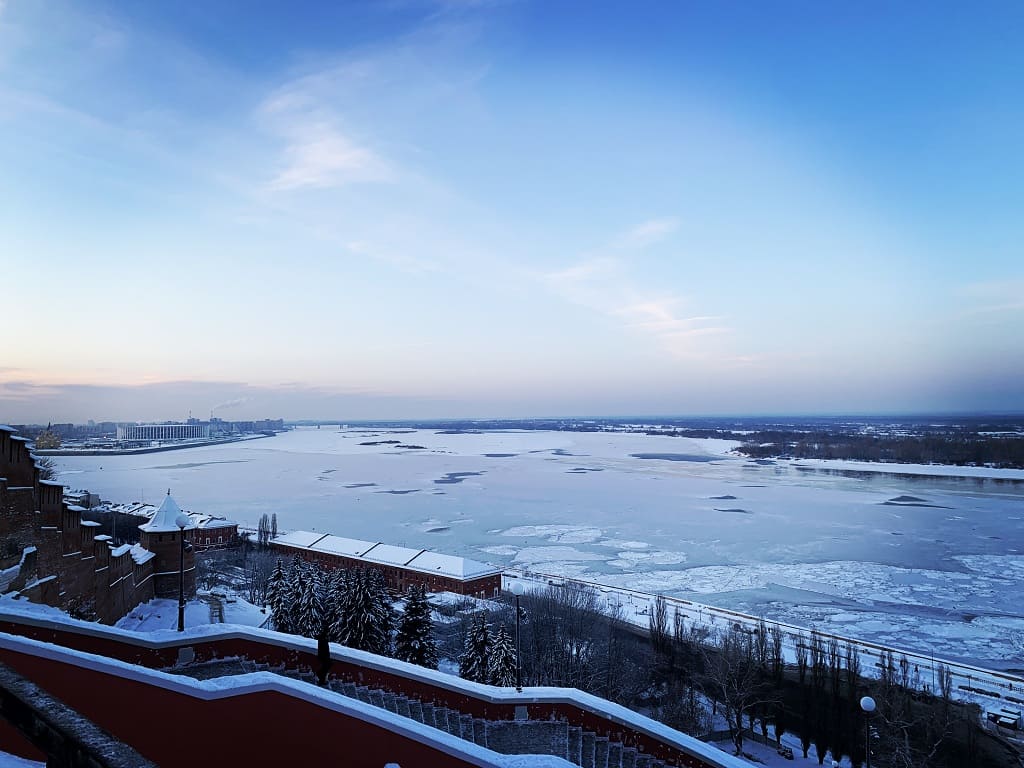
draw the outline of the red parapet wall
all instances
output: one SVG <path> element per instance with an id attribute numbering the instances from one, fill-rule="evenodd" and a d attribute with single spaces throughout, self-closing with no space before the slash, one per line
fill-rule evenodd
<path id="1" fill-rule="evenodd" d="M 641 751 L 668 764 L 690 768 L 710 768 L 729 763 L 724 753 L 722 760 L 708 760 L 656 735 L 588 708 L 574 699 L 590 697 L 568 689 L 564 697 L 531 695 L 529 689 L 521 695 L 512 694 L 506 689 L 492 689 L 497 694 L 490 697 L 479 692 L 480 687 L 455 678 L 443 685 L 426 677 L 407 673 L 407 665 L 385 658 L 341 648 L 332 654 L 331 677 L 416 698 L 488 720 L 510 720 L 516 717 L 517 708 L 525 707 L 530 720 L 563 720 Z M 35 622 L 14 617 L 0 618 L 0 632 L 21 636 L 154 669 L 170 667 L 178 661 L 179 649 L 189 648 L 188 656 L 198 662 L 230 658 L 241 658 L 262 664 L 296 670 L 316 671 L 319 667 L 314 642 L 303 638 L 259 631 L 249 634 L 244 628 L 226 627 L 222 633 L 153 642 L 134 636 L 119 636 L 108 630 L 90 631 L 87 627 L 48 621 Z"/>
<path id="2" fill-rule="evenodd" d="M 342 765 L 357 768 L 378 768 L 390 762 L 411 766 L 438 766 L 464 768 L 481 765 L 452 755 L 384 727 L 277 690 L 248 692 L 207 700 L 161 686 L 158 681 L 131 678 L 0 647 L 0 660 L 160 766 L 190 768 L 199 765 Z"/>

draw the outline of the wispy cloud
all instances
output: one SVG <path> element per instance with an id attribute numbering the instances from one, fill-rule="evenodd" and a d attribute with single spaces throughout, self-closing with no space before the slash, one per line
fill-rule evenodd
<path id="1" fill-rule="evenodd" d="M 678 228 L 678 221 L 673 218 L 659 218 L 646 221 L 613 238 L 608 246 L 574 265 L 542 275 L 541 280 L 547 288 L 567 301 L 584 306 L 620 321 L 628 328 L 652 337 L 665 349 L 676 356 L 687 357 L 706 353 L 698 350 L 700 338 L 730 333 L 724 317 L 687 312 L 693 303 L 681 295 L 650 287 L 634 263 L 637 256 L 646 249 L 671 237 Z"/>
<path id="2" fill-rule="evenodd" d="M 260 111 L 267 125 L 283 142 L 278 170 L 267 186 L 272 191 L 289 191 L 304 188 L 328 188 L 363 182 L 384 182 L 395 177 L 388 165 L 377 153 L 353 139 L 340 126 L 341 119 L 323 107 L 279 94 L 264 104 Z"/>
<path id="3" fill-rule="evenodd" d="M 614 245 L 619 249 L 628 250 L 642 249 L 663 241 L 667 239 L 678 229 L 679 223 L 676 218 L 657 218 L 643 222 L 622 235 L 616 241 Z"/>
<path id="4" fill-rule="evenodd" d="M 719 324 L 724 318 L 717 316 L 680 316 L 677 311 L 678 299 L 668 299 L 666 300 L 651 300 L 613 310 L 612 314 L 623 317 L 632 326 L 670 340 L 678 341 L 684 339 L 727 332 L 729 329 Z"/>
<path id="5" fill-rule="evenodd" d="M 1024 280 L 1017 279 L 968 284 L 962 292 L 973 305 L 963 311 L 961 315 L 970 316 L 995 316 L 1007 313 L 1024 312 Z"/>

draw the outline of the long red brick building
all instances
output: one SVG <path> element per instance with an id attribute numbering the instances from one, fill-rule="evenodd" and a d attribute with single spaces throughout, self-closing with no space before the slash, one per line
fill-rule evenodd
<path id="1" fill-rule="evenodd" d="M 461 557 L 438 553 L 423 549 L 417 549 L 305 531 L 295 531 L 275 538 L 269 544 L 283 555 L 294 556 L 332 568 L 371 568 L 381 572 L 390 588 L 397 592 L 403 592 L 412 585 L 422 586 L 432 592 L 446 591 L 476 597 L 492 597 L 500 593 L 502 570 L 492 565 Z"/>

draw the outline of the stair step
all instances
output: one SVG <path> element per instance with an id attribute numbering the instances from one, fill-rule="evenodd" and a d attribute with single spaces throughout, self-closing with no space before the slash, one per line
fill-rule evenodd
<path id="1" fill-rule="evenodd" d="M 588 731 L 584 731 L 581 736 L 581 757 L 579 765 L 583 768 L 594 768 L 595 752 L 595 743 L 596 735 L 592 732 Z"/>
<path id="2" fill-rule="evenodd" d="M 409 712 L 409 717 L 418 722 L 422 723 L 426 722 L 425 719 L 422 705 L 420 701 L 415 699 L 408 700 Z"/>
<path id="3" fill-rule="evenodd" d="M 379 689 L 369 689 L 369 702 L 373 705 L 381 708 L 385 708 L 384 697 L 384 693 Z"/>
<path id="4" fill-rule="evenodd" d="M 638 754 L 636 758 L 635 768 L 653 768 L 654 759 L 651 756 L 642 754 Z"/>
<path id="5" fill-rule="evenodd" d="M 435 725 L 435 708 L 433 703 L 427 702 L 420 702 L 422 720 L 425 724 L 433 726 Z"/>
<path id="6" fill-rule="evenodd" d="M 487 734 L 487 721 L 480 718 L 473 718 L 472 725 L 473 742 L 478 745 L 486 748 L 488 743 Z"/>
<path id="7" fill-rule="evenodd" d="M 622 757 L 623 747 L 620 742 L 614 742 L 610 741 L 608 747 L 608 768 L 622 768 Z"/>
<path id="8" fill-rule="evenodd" d="M 636 768 L 637 750 L 632 747 L 624 747 L 622 748 L 621 763 L 621 768 Z"/>
<path id="9" fill-rule="evenodd" d="M 408 718 L 411 717 L 408 698 L 404 696 L 394 696 L 395 711 L 397 714 Z"/>
<path id="10" fill-rule="evenodd" d="M 568 724 L 564 721 L 539 721 L 514 720 L 510 721 L 486 721 L 486 745 L 489 750 L 504 754 L 542 754 L 551 755 L 565 759 L 567 754 Z"/>
<path id="11" fill-rule="evenodd" d="M 567 729 L 567 752 L 566 759 L 576 765 L 581 765 L 582 728 L 578 726 L 569 726 Z"/>
<path id="12" fill-rule="evenodd" d="M 364 686 L 356 686 L 356 698 L 360 701 L 367 703 L 371 703 L 370 698 L 369 690 Z"/>
<path id="13" fill-rule="evenodd" d="M 458 735 L 465 740 L 469 741 L 473 741 L 473 715 L 463 714 L 458 715 L 459 725 Z"/>
<path id="14" fill-rule="evenodd" d="M 454 722 L 451 711 L 445 707 L 435 707 L 435 715 L 436 727 L 450 734 L 453 733 L 453 726 Z"/>
<path id="15" fill-rule="evenodd" d="M 609 753 L 609 741 L 608 737 L 602 736 L 596 736 L 595 741 L 595 757 L 594 768 L 609 768 L 609 763 L 608 759 Z"/>

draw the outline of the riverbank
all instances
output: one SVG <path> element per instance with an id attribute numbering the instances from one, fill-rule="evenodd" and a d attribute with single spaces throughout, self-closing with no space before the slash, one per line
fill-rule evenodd
<path id="1" fill-rule="evenodd" d="M 222 439 L 195 441 L 137 448 L 113 449 L 81 449 L 67 448 L 43 450 L 35 450 L 34 453 L 39 456 L 104 456 L 137 455 L 212 446 L 246 441 L 277 436 L 273 434 L 258 434 Z"/>

